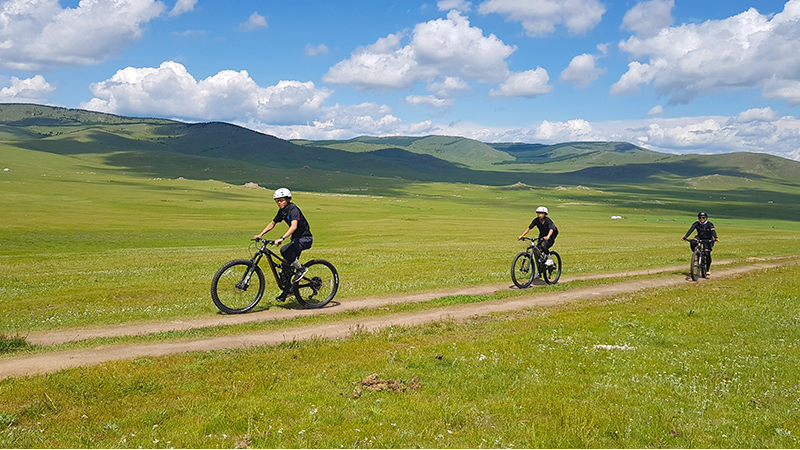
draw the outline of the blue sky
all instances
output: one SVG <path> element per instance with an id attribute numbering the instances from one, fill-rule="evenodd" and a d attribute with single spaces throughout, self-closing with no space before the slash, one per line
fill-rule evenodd
<path id="1" fill-rule="evenodd" d="M 0 102 L 31 102 L 135 116 L 163 117 L 191 121 L 227 121 L 284 138 L 345 139 L 361 135 L 455 135 L 495 142 L 556 142 L 588 140 L 622 140 L 667 153 L 767 152 L 800 161 L 800 0 L 720 1 L 487 0 L 393 1 L 320 1 L 266 2 L 187 0 L 0 0 Z"/>

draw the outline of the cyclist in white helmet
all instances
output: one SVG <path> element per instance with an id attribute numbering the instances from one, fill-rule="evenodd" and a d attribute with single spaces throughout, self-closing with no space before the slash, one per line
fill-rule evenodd
<path id="1" fill-rule="evenodd" d="M 271 230 L 280 222 L 284 222 L 290 227 L 281 237 L 275 240 L 275 244 L 278 245 L 291 236 L 291 242 L 280 249 L 281 254 L 286 264 L 290 264 L 295 270 L 295 275 L 292 280 L 293 284 L 297 282 L 306 274 L 308 269 L 299 262 L 299 257 L 302 251 L 311 248 L 313 239 L 308 222 L 299 208 L 292 201 L 292 194 L 286 187 L 275 190 L 273 197 L 279 209 L 272 221 L 266 226 L 262 232 L 253 237 L 260 238 Z M 286 300 L 286 292 L 283 292 L 276 300 Z"/>
<path id="2" fill-rule="evenodd" d="M 558 234 L 558 230 L 553 221 L 548 217 L 548 208 L 541 206 L 536 209 L 537 216 L 526 229 L 518 238 L 518 240 L 522 238 L 535 227 L 539 229 L 539 238 L 543 239 L 539 243 L 540 248 L 545 255 L 547 255 L 546 265 L 552 265 L 553 262 L 549 255 L 549 250 L 554 244 Z"/>

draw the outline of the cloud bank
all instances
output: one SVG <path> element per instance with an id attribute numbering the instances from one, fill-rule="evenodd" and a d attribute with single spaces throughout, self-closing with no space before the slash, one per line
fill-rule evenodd
<path id="1" fill-rule="evenodd" d="M 36 71 L 48 68 L 66 66 L 84 66 L 96 64 L 122 52 L 133 41 L 141 38 L 144 25 L 154 18 L 159 16 L 167 9 L 162 2 L 151 0 L 137 0 L 81 1 L 76 8 L 62 8 L 57 0 L 8 0 L 0 4 L 0 68 L 25 71 Z M 175 8 L 176 14 L 191 9 L 193 2 L 183 0 Z"/>
<path id="2" fill-rule="evenodd" d="M 793 106 L 800 105 L 800 29 L 800 0 L 791 0 L 786 3 L 783 11 L 771 17 L 760 14 L 755 8 L 722 20 L 709 20 L 700 24 L 666 25 L 672 21 L 665 13 L 673 7 L 672 1 L 652 0 L 631 9 L 625 17 L 624 25 L 637 33 L 619 44 L 619 48 L 633 59 L 629 64 L 628 69 L 610 89 L 611 95 L 635 94 L 645 85 L 651 85 L 658 95 L 669 97 L 669 104 L 687 104 L 697 96 L 727 90 L 759 88 L 765 98 L 782 100 Z M 659 11 L 657 16 L 649 15 L 654 10 Z"/>

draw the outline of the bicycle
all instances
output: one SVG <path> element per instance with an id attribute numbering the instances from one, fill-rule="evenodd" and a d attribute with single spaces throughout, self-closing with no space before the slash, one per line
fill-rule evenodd
<path id="1" fill-rule="evenodd" d="M 699 277 L 706 278 L 708 269 L 707 254 L 708 245 L 707 241 L 701 240 L 695 238 L 689 240 L 697 243 L 692 254 L 690 265 L 690 275 L 693 281 L 697 281 Z"/>
<path id="2" fill-rule="evenodd" d="M 211 287 L 211 296 L 216 306 L 223 312 L 229 314 L 238 314 L 247 312 L 254 308 L 262 298 L 265 290 L 265 279 L 263 271 L 258 264 L 265 255 L 277 285 L 286 296 L 293 294 L 301 305 L 307 308 L 320 308 L 328 304 L 336 295 L 339 285 L 339 277 L 336 268 L 328 261 L 321 259 L 313 259 L 303 264 L 309 271 L 296 283 L 291 282 L 296 270 L 282 258 L 266 246 L 275 244 L 274 240 L 254 239 L 257 249 L 251 259 L 234 259 L 224 264 L 213 277 Z"/>
<path id="3" fill-rule="evenodd" d="M 562 270 L 562 263 L 560 255 L 554 251 L 550 251 L 549 254 L 553 263 L 552 265 L 546 265 L 547 257 L 541 250 L 538 245 L 542 238 L 533 239 L 524 237 L 519 240 L 526 240 L 531 241 L 530 246 L 524 251 L 516 255 L 512 263 L 511 270 L 511 274 L 512 280 L 517 287 L 521 289 L 526 288 L 531 285 L 536 273 L 540 273 L 546 283 L 551 285 L 557 283 L 560 277 Z"/>

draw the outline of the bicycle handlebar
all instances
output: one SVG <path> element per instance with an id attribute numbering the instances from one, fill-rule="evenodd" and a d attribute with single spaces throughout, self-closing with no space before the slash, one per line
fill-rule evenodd
<path id="1" fill-rule="evenodd" d="M 275 245 L 275 241 L 273 240 L 268 240 L 261 238 L 255 238 L 251 240 L 257 242 L 262 242 L 266 244 L 267 245 Z"/>

